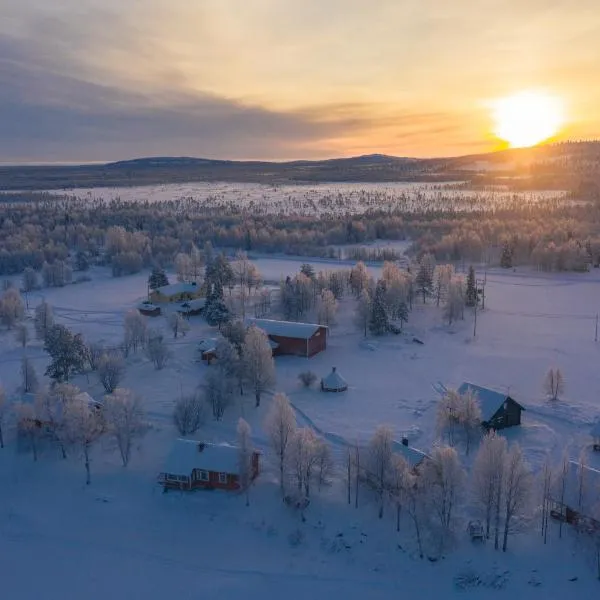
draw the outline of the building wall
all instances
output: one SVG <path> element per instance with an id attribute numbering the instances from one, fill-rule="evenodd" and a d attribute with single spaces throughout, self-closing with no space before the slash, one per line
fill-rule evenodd
<path id="1" fill-rule="evenodd" d="M 312 356 L 326 349 L 326 328 L 322 327 L 308 340 L 281 336 L 269 335 L 271 340 L 279 344 L 279 347 L 274 351 L 274 355 L 294 355 L 306 357 Z"/>
<path id="2" fill-rule="evenodd" d="M 487 428 L 492 428 L 497 430 L 520 425 L 521 421 L 521 415 L 522 409 L 517 403 L 510 398 L 508 398 L 504 405 L 487 424 Z"/>

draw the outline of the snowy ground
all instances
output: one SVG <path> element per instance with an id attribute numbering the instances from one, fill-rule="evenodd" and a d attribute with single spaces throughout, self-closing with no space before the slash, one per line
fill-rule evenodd
<path id="1" fill-rule="evenodd" d="M 85 488 L 83 465 L 73 458 L 65 462 L 47 454 L 34 464 L 30 455 L 17 454 L 13 443 L 0 452 L 0 586 L 15 600 L 35 598 L 157 598 L 169 593 L 180 598 L 289 597 L 389 598 L 404 592 L 414 597 L 448 598 L 460 593 L 472 598 L 551 599 L 565 597 L 594 598 L 599 590 L 590 567 L 574 552 L 570 540 L 543 546 L 535 533 L 516 537 L 508 554 L 473 548 L 462 534 L 458 548 L 439 563 L 418 560 L 409 531 L 396 534 L 391 513 L 381 522 L 367 496 L 358 510 L 345 504 L 342 466 L 335 484 L 316 494 L 304 524 L 281 503 L 261 424 L 269 404 L 269 397 L 257 411 L 249 400 L 229 410 L 222 423 L 209 423 L 201 435 L 208 440 L 234 440 L 235 421 L 241 414 L 251 423 L 256 444 L 265 450 L 265 470 L 254 487 L 251 506 L 246 508 L 241 498 L 221 493 L 161 494 L 154 481 L 175 433 L 170 418 L 174 398 L 197 387 L 207 367 L 196 362 L 195 343 L 214 332 L 197 316 L 187 337 L 170 341 L 173 358 L 164 370 L 157 372 L 143 355 L 130 356 L 124 384 L 144 396 L 152 428 L 126 470 L 106 445 L 95 452 L 91 487 Z M 347 443 L 365 442 L 379 423 L 391 426 L 397 437 L 407 433 L 415 446 L 428 450 L 434 441 L 435 382 L 456 386 L 465 379 L 507 390 L 527 407 L 522 427 L 505 433 L 522 444 L 529 462 L 538 467 L 549 450 L 558 456 L 566 445 L 573 458 L 586 450 L 591 464 L 600 468 L 600 455 L 589 452 L 589 426 L 600 414 L 599 343 L 595 343 L 595 320 L 600 304 L 600 273 L 543 275 L 496 270 L 487 272 L 486 309 L 478 315 L 477 336 L 473 339 L 473 314 L 449 330 L 435 307 L 416 305 L 404 336 L 365 340 L 352 327 L 349 302 L 343 302 L 338 325 L 332 329 L 327 351 L 311 359 L 277 358 L 277 390 L 287 392 L 298 411 L 298 421 L 327 437 L 340 461 Z M 121 339 L 123 314 L 145 296 L 147 273 L 115 280 L 99 270 L 90 282 L 42 292 L 55 309 L 57 320 L 84 334 L 88 340 L 116 343 Z M 322 377 L 335 365 L 350 383 L 348 392 L 340 395 L 301 390 L 296 379 L 300 371 L 310 369 Z M 0 333 L 0 380 L 9 393 L 19 384 L 18 364 L 23 352 L 9 333 Z M 550 366 L 560 366 L 567 382 L 564 399 L 552 405 L 542 395 L 542 378 Z M 270 280 L 297 271 L 304 259 L 257 259 L 257 265 Z M 476 590 L 456 591 L 453 578 L 466 570 L 473 570 L 482 581 Z M 93 375 L 77 377 L 76 384 L 99 398 L 102 390 Z M 41 373 L 47 361 L 38 341 L 25 350 Z M 163 317 L 150 321 L 153 326 L 165 326 Z M 33 294 L 28 300 L 34 306 L 41 297 Z M 425 345 L 411 343 L 417 335 Z"/>

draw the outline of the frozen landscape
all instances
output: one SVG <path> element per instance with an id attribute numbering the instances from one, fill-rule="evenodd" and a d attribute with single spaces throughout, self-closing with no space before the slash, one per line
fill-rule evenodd
<path id="1" fill-rule="evenodd" d="M 532 469 L 539 474 L 548 455 L 557 464 L 564 452 L 577 461 L 583 452 L 589 465 L 600 469 L 600 454 L 591 451 L 590 429 L 600 415 L 596 319 L 600 297 L 600 274 L 594 270 L 588 273 L 542 274 L 527 270 L 490 269 L 476 274 L 485 280 L 485 309 L 478 311 L 476 335 L 472 310 L 448 327 L 434 301 L 416 303 L 401 336 L 366 337 L 354 326 L 354 299 L 341 298 L 336 325 L 331 326 L 327 350 L 309 359 L 286 356 L 275 357 L 276 381 L 271 392 L 286 392 L 294 408 L 299 426 L 308 427 L 329 444 L 336 465 L 330 482 L 314 491 L 304 517 L 280 501 L 277 465 L 263 423 L 272 401 L 270 392 L 256 409 L 251 394 L 239 397 L 220 422 L 210 420 L 192 437 L 205 441 L 236 443 L 236 422 L 241 415 L 250 423 L 254 445 L 262 452 L 261 473 L 250 489 L 250 506 L 245 506 L 243 495 L 218 491 L 162 494 L 156 478 L 177 433 L 171 419 L 176 397 L 194 391 L 212 367 L 197 360 L 196 344 L 217 332 L 201 317 L 190 317 L 191 330 L 185 336 L 167 340 L 172 355 L 164 369 L 158 371 L 142 353 L 130 353 L 122 386 L 142 396 L 150 429 L 133 450 L 130 464 L 125 468 L 106 439 L 93 449 L 91 485 L 85 485 L 83 464 L 76 454 L 63 461 L 57 452 L 45 448 L 37 462 L 18 445 L 11 432 L 0 455 L 0 548 L 3 588 L 11 591 L 10 598 L 139 598 L 173 593 L 182 598 L 230 598 L 242 594 L 252 597 L 325 598 L 334 594 L 347 598 L 388 598 L 399 593 L 421 597 L 532 598 L 593 597 L 599 592 L 592 562 L 575 535 L 551 523 L 546 546 L 542 542 L 535 509 L 529 525 L 512 537 L 507 554 L 494 551 L 491 539 L 482 547 L 469 541 L 465 526 L 472 511 L 467 493 L 452 547 L 434 560 L 420 559 L 409 519 L 396 532 L 395 511 L 389 504 L 381 521 L 377 517 L 377 502 L 371 490 L 362 489 L 358 509 L 346 502 L 346 464 L 348 449 L 366 446 L 379 424 L 390 427 L 396 440 L 406 437 L 412 446 L 428 452 L 441 439 L 436 428 L 437 384 L 455 387 L 468 380 L 508 393 L 525 407 L 522 426 L 501 433 L 511 442 L 519 442 Z M 106 269 L 94 267 L 87 282 L 30 292 L 27 299 L 32 308 L 44 299 L 52 305 L 56 321 L 89 340 L 110 346 L 122 343 L 124 315 L 146 297 L 148 272 L 112 279 Z M 49 360 L 39 340 L 22 348 L 10 331 L 1 332 L 0 380 L 9 397 L 16 397 L 21 377 L 18 366 L 24 353 L 41 376 Z M 300 386 L 297 375 L 308 368 L 322 378 L 334 367 L 348 380 L 348 391 L 330 395 Z M 253 261 L 267 282 L 297 273 L 305 259 L 257 257 Z M 557 402 L 548 400 L 541 385 L 549 367 L 560 367 L 565 379 L 565 392 Z M 94 372 L 76 376 L 72 382 L 98 400 L 105 394 Z M 340 268 L 339 261 L 319 261 L 314 270 Z M 165 317 L 153 317 L 151 325 L 168 331 Z M 381 266 L 369 267 L 372 277 L 381 277 Z M 466 466 L 473 459 L 457 448 Z"/>

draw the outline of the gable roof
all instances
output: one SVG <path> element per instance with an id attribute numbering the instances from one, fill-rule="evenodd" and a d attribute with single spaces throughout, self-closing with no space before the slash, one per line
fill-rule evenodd
<path id="1" fill-rule="evenodd" d="M 411 468 L 418 466 L 423 460 L 430 457 L 426 453 L 422 451 L 394 440 L 392 443 L 393 452 L 403 457 Z"/>
<path id="2" fill-rule="evenodd" d="M 600 438 L 600 420 L 598 420 L 593 426 L 590 432 L 592 436 L 596 438 Z"/>
<path id="3" fill-rule="evenodd" d="M 224 443 L 216 444 L 201 442 L 196 440 L 176 439 L 165 462 L 164 472 L 173 475 L 189 476 L 194 469 L 233 474 L 238 474 L 238 447 Z"/>
<path id="4" fill-rule="evenodd" d="M 502 406 L 508 398 L 515 401 L 507 394 L 468 382 L 463 382 L 457 391 L 460 395 L 466 393 L 469 389 L 476 393 L 480 408 L 483 421 L 489 421 Z M 523 409 L 522 405 L 515 402 L 517 404 Z"/>
<path id="5" fill-rule="evenodd" d="M 265 319 L 251 318 L 246 318 L 246 326 L 254 325 L 265 331 L 267 335 L 307 340 L 311 338 L 320 328 L 327 328 L 326 326 L 315 324 L 303 323 Z"/>
<path id="6" fill-rule="evenodd" d="M 552 499 L 559 503 L 563 497 L 563 503 L 570 508 L 584 515 L 591 516 L 597 508 L 600 495 L 600 471 L 598 470 L 581 464 L 576 461 L 569 461 L 567 474 L 565 479 L 564 498 L 562 488 L 562 477 L 558 476 L 552 489 L 550 494 Z"/>
<path id="7" fill-rule="evenodd" d="M 347 383 L 345 379 L 337 372 L 336 367 L 333 367 L 332 370 L 326 377 L 322 378 L 322 385 L 324 389 L 331 390 L 343 390 L 347 389 Z"/>
<path id="8" fill-rule="evenodd" d="M 195 283 L 178 282 L 157 288 L 155 291 L 165 296 L 172 296 L 177 294 L 186 293 L 196 293 L 201 288 Z"/>
<path id="9" fill-rule="evenodd" d="M 199 341 L 197 347 L 200 352 L 207 352 L 216 350 L 216 347 L 218 342 L 217 338 L 206 338 Z"/>

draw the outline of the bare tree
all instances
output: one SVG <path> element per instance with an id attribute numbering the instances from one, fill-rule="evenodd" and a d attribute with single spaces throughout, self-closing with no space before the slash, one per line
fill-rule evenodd
<path id="1" fill-rule="evenodd" d="M 311 387 L 316 381 L 317 377 L 315 373 L 311 371 L 304 371 L 299 374 L 298 377 L 299 380 L 304 387 L 307 388 Z"/>
<path id="2" fill-rule="evenodd" d="M 69 443 L 69 433 L 66 428 L 65 417 L 67 405 L 74 401 L 80 392 L 79 388 L 71 384 L 65 383 L 55 384 L 51 389 L 45 388 L 38 391 L 35 398 L 35 413 L 38 419 L 45 424 L 51 432 L 59 447 L 63 458 L 67 457 L 66 447 Z"/>
<path id="3" fill-rule="evenodd" d="M 228 406 L 232 403 L 234 396 L 233 380 L 223 377 L 221 372 L 211 369 L 206 372 L 203 388 L 206 402 L 211 406 L 214 419 L 218 421 L 221 420 Z"/>
<path id="4" fill-rule="evenodd" d="M 152 361 L 157 370 L 161 370 L 165 365 L 170 355 L 169 350 L 161 333 L 152 333 L 148 340 L 146 351 L 149 359 Z"/>
<path id="5" fill-rule="evenodd" d="M 368 328 L 371 315 L 371 299 L 368 291 L 366 288 L 361 291 L 356 308 L 355 319 L 356 326 L 363 332 L 365 337 L 367 336 Z"/>
<path id="6" fill-rule="evenodd" d="M 4 440 L 3 431 L 4 421 L 6 416 L 7 408 L 6 394 L 3 387 L 0 384 L 0 448 L 4 448 Z"/>
<path id="7" fill-rule="evenodd" d="M 335 324 L 335 321 L 338 308 L 338 303 L 333 293 L 330 290 L 326 289 L 321 292 L 319 297 L 317 309 L 318 317 L 318 323 L 327 325 L 327 326 Z"/>
<path id="8" fill-rule="evenodd" d="M 86 357 L 92 371 L 96 371 L 97 370 L 100 358 L 104 355 L 106 351 L 102 343 L 89 343 L 87 347 Z"/>
<path id="9" fill-rule="evenodd" d="M 485 518 L 486 536 L 489 537 L 494 516 L 499 516 L 501 494 L 502 490 L 504 463 L 507 452 L 506 439 L 491 431 L 483 439 L 475 459 L 472 472 L 472 485 L 474 500 L 480 508 Z"/>
<path id="10" fill-rule="evenodd" d="M 105 420 L 106 432 L 114 439 L 123 462 L 123 466 L 128 466 L 134 442 L 142 437 L 147 432 L 147 427 L 141 398 L 129 389 L 118 388 L 104 398 L 103 415 Z"/>
<path id="11" fill-rule="evenodd" d="M 252 481 L 252 477 L 253 467 L 252 463 L 253 455 L 253 450 L 251 438 L 251 429 L 248 423 L 241 417 L 238 422 L 237 429 L 238 459 L 239 481 L 241 491 L 245 492 L 246 502 L 246 506 L 249 506 L 249 492 Z"/>
<path id="12" fill-rule="evenodd" d="M 514 443 L 506 456 L 504 469 L 505 473 L 503 478 L 504 488 L 504 529 L 502 550 L 506 553 L 509 533 L 511 530 L 511 525 L 515 517 L 521 516 L 527 505 L 529 495 L 531 491 L 531 474 L 524 461 L 523 454 L 521 449 L 518 443 Z"/>
<path id="13" fill-rule="evenodd" d="M 275 382 L 275 367 L 270 344 L 267 336 L 264 331 L 253 325 L 248 330 L 243 348 L 243 362 L 245 375 L 255 395 L 256 403 L 256 407 L 260 407 L 261 395 L 271 387 Z"/>
<path id="14" fill-rule="evenodd" d="M 284 473 L 288 449 L 297 427 L 296 422 L 296 415 L 286 395 L 282 393 L 277 393 L 274 397 L 266 417 L 264 425 L 264 429 L 268 436 L 272 447 L 277 457 L 279 463 L 280 477 L 280 488 L 283 496 L 285 492 Z"/>
<path id="15" fill-rule="evenodd" d="M 551 400 L 557 401 L 564 392 L 564 381 L 561 370 L 557 368 L 555 370 L 551 368 L 546 375 L 544 382 L 544 391 Z"/>
<path id="16" fill-rule="evenodd" d="M 455 390 L 449 388 L 438 403 L 436 414 L 436 428 L 440 437 L 446 436 L 449 445 L 454 446 L 456 439 L 459 426 L 459 420 L 462 400 L 461 395 Z"/>
<path id="17" fill-rule="evenodd" d="M 406 504 L 409 491 L 407 488 L 408 485 L 413 485 L 414 481 L 411 477 L 410 467 L 406 461 L 402 456 L 394 454 L 392 457 L 391 474 L 391 486 L 390 488 L 391 496 L 396 506 L 396 532 L 400 531 L 402 507 Z"/>
<path id="18" fill-rule="evenodd" d="M 71 445 L 80 451 L 83 457 L 86 474 L 86 483 L 88 486 L 91 482 L 91 453 L 93 448 L 103 435 L 104 431 L 104 424 L 101 411 L 96 406 L 92 406 L 83 399 L 76 398 L 66 404 L 64 420 L 68 438 Z"/>
<path id="19" fill-rule="evenodd" d="M 25 311 L 25 306 L 19 292 L 16 288 L 12 287 L 5 291 L 5 292 L 0 299 L 0 318 L 5 326 L 10 329 L 18 322 L 23 319 Z"/>
<path id="20" fill-rule="evenodd" d="M 177 339 L 180 334 L 185 336 L 190 329 L 190 324 L 180 313 L 176 312 L 169 315 L 168 322 L 170 327 L 173 332 L 174 338 Z"/>
<path id="21" fill-rule="evenodd" d="M 29 393 L 37 391 L 38 384 L 37 375 L 34 367 L 30 360 L 26 355 L 21 360 L 21 367 L 22 389 L 24 393 Z"/>
<path id="22" fill-rule="evenodd" d="M 98 362 L 97 372 L 99 381 L 103 386 L 107 394 L 112 394 L 119 385 L 122 380 L 125 370 L 125 362 L 123 356 L 117 351 L 105 353 L 101 356 Z"/>
<path id="23" fill-rule="evenodd" d="M 39 285 L 38 276 L 35 270 L 30 267 L 28 267 L 23 271 L 22 282 L 23 291 L 27 293 L 32 291 L 36 289 Z"/>
<path id="24" fill-rule="evenodd" d="M 37 338 L 42 340 L 45 339 L 47 332 L 54 326 L 54 319 L 52 307 L 48 302 L 42 301 L 36 308 L 34 322 L 36 334 Z"/>
<path id="25" fill-rule="evenodd" d="M 124 343 L 125 353 L 128 354 L 130 350 L 136 351 L 145 346 L 148 334 L 147 327 L 147 323 L 145 317 L 136 309 L 131 309 L 126 314 L 124 320 Z"/>
<path id="26" fill-rule="evenodd" d="M 253 277 L 252 272 L 253 265 L 248 259 L 247 254 L 242 251 L 238 251 L 232 264 L 235 282 L 239 287 L 239 296 L 242 320 L 246 315 L 246 310 L 247 290 L 250 279 Z"/>
<path id="27" fill-rule="evenodd" d="M 385 495 L 389 488 L 392 473 L 393 441 L 393 434 L 390 428 L 383 426 L 379 426 L 376 430 L 369 444 L 367 469 L 370 477 L 374 483 L 378 498 L 379 506 L 379 518 L 383 518 Z"/>
<path id="28" fill-rule="evenodd" d="M 317 442 L 315 450 L 316 458 L 316 466 L 318 473 L 318 485 L 320 490 L 323 484 L 327 483 L 331 474 L 333 473 L 335 465 L 330 447 L 323 439 L 317 439 Z"/>
<path id="29" fill-rule="evenodd" d="M 404 483 L 404 495 L 406 511 L 412 521 L 415 531 L 420 558 L 424 557 L 423 538 L 423 530 L 426 518 L 426 500 L 428 495 L 428 491 L 426 487 L 427 480 L 413 473 L 410 472 L 405 474 Z"/>
<path id="30" fill-rule="evenodd" d="M 17 326 L 15 333 L 15 337 L 17 342 L 21 344 L 24 349 L 27 345 L 30 338 L 29 333 L 29 329 L 25 323 L 22 323 Z"/>
<path id="31" fill-rule="evenodd" d="M 173 418 L 174 423 L 180 435 L 184 437 L 194 433 L 206 422 L 207 416 L 207 405 L 201 395 L 197 394 L 181 396 L 175 403 Z"/>
<path id="32" fill-rule="evenodd" d="M 298 494 L 303 495 L 306 499 L 310 498 L 310 482 L 313 474 L 313 470 L 318 462 L 317 447 L 317 439 L 312 429 L 306 428 L 297 428 L 292 436 L 288 458 L 292 475 L 296 482 Z"/>
<path id="33" fill-rule="evenodd" d="M 482 418 L 480 405 L 476 393 L 470 387 L 466 392 L 460 395 L 459 412 L 459 424 L 462 431 L 463 437 L 465 444 L 467 457 L 469 455 L 472 443 L 481 436 L 482 428 Z"/>

